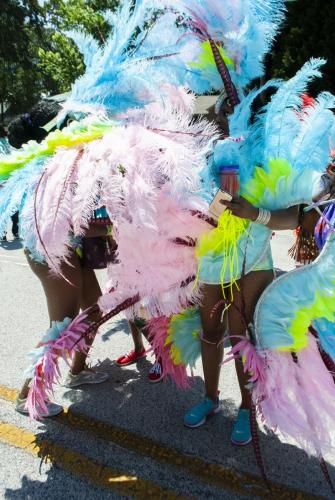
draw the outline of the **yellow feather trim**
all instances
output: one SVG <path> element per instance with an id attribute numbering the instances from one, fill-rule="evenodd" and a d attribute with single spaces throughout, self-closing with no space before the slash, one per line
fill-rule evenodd
<path id="1" fill-rule="evenodd" d="M 38 156 L 48 156 L 54 154 L 57 148 L 64 147 L 68 148 L 76 146 L 83 143 L 87 143 L 100 138 L 113 127 L 113 123 L 107 122 L 84 124 L 73 121 L 70 125 L 62 130 L 57 130 L 49 134 L 43 142 L 39 143 L 35 141 L 30 141 L 26 144 L 19 151 L 7 156 L 2 157 L 0 161 L 0 180 L 6 180 L 13 171 L 24 166 Z"/>

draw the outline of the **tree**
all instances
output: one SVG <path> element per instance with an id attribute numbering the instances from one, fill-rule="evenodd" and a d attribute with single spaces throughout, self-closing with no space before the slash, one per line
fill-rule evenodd
<path id="1" fill-rule="evenodd" d="M 50 30 L 50 34 L 49 43 L 47 48 L 40 47 L 38 50 L 39 61 L 38 65 L 43 74 L 46 89 L 52 94 L 62 93 L 70 90 L 71 84 L 83 73 L 85 68 L 82 57 L 74 43 L 61 32 Z"/>
<path id="2" fill-rule="evenodd" d="M 83 73 L 85 68 L 82 58 L 72 40 L 65 35 L 67 30 L 79 30 L 91 34 L 102 43 L 109 32 L 110 27 L 103 17 L 102 12 L 107 9 L 115 9 L 119 0 L 46 0 L 43 4 L 37 0 L 0 0 L 0 104 L 1 122 L 3 118 L 4 103 L 9 104 L 12 113 L 26 111 L 43 95 L 57 94 L 69 90 L 75 79 Z"/>
<path id="3" fill-rule="evenodd" d="M 3 117 L 4 107 L 4 103 L 10 104 L 14 110 L 30 106 L 33 100 L 34 101 L 41 91 L 42 83 L 39 73 L 37 62 L 38 57 L 36 48 L 43 37 L 43 14 L 42 9 L 37 0 L 0 0 L 0 94 L 1 118 Z"/>
<path id="4" fill-rule="evenodd" d="M 118 0 L 47 0 L 45 3 L 45 11 L 49 22 L 55 27 L 63 31 L 76 29 L 80 29 L 94 36 L 97 40 L 104 41 L 109 32 L 110 27 L 103 17 L 102 13 L 107 10 L 115 10 L 119 2 Z"/>
<path id="5" fill-rule="evenodd" d="M 335 93 L 335 33 L 332 14 L 335 10 L 335 0 L 298 0 L 288 4 L 288 9 L 287 16 L 283 31 L 273 49 L 272 58 L 269 69 L 271 76 L 276 77 L 287 78 L 292 77 L 301 66 L 312 57 L 319 57 L 326 58 L 328 62 L 323 71 L 324 77 L 315 81 L 311 88 L 313 93 L 323 90 L 328 90 Z"/>
<path id="6" fill-rule="evenodd" d="M 64 92 L 70 90 L 71 84 L 83 73 L 85 68 L 82 57 L 72 40 L 65 35 L 66 31 L 79 30 L 93 35 L 99 42 L 103 43 L 110 31 L 110 27 L 102 15 L 103 11 L 109 9 L 114 10 L 118 4 L 118 0 L 48 0 L 44 6 L 44 10 L 47 22 L 52 28 L 49 38 L 49 44 L 48 48 L 40 48 L 38 52 L 40 61 L 39 65 L 43 72 L 44 76 L 54 83 L 52 86 L 55 92 Z"/>

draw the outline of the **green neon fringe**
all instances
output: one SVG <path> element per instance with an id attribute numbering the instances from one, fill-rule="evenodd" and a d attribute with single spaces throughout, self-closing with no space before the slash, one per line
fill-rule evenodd
<path id="1" fill-rule="evenodd" d="M 229 288 L 233 293 L 233 287 L 236 283 L 238 278 L 239 263 L 238 244 L 239 238 L 246 232 L 250 222 L 247 220 L 234 216 L 230 210 L 225 210 L 218 220 L 218 227 L 203 235 L 198 242 L 196 249 L 196 255 L 199 260 L 207 254 L 212 253 L 218 255 L 222 255 L 221 282 L 224 295 L 225 289 Z M 226 274 L 228 269 L 229 280 L 225 279 Z M 199 276 L 200 264 L 199 262 L 198 274 Z"/>

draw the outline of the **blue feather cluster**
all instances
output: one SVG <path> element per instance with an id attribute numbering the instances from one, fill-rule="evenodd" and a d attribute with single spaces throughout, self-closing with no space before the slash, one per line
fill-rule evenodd
<path id="1" fill-rule="evenodd" d="M 30 248 L 34 248 L 34 244 L 31 240 L 35 238 L 32 229 L 31 210 L 27 221 L 28 211 L 28 204 L 32 205 L 32 198 L 44 167 L 47 156 L 39 156 L 31 161 L 24 167 L 13 172 L 9 178 L 1 189 L 0 204 L 0 235 L 5 234 L 10 217 L 16 212 L 20 211 L 20 236 L 24 241 L 24 246 Z"/>
<path id="2" fill-rule="evenodd" d="M 223 82 L 214 64 L 199 68 L 196 63 L 201 51 L 201 40 L 195 32 L 190 31 L 186 20 L 190 18 L 205 20 L 207 34 L 223 47 L 226 53 L 234 62 L 235 67 L 230 68 L 234 82 L 240 90 L 253 79 L 263 74 L 262 60 L 269 50 L 283 17 L 284 7 L 284 0 L 265 0 L 261 2 L 253 0 L 241 0 L 232 2 L 223 9 L 219 0 L 141 0 L 135 1 L 125 0 L 115 14 L 109 11 L 104 15 L 112 28 L 111 34 L 102 47 L 92 37 L 74 33 L 69 33 L 83 53 L 86 66 L 86 73 L 74 83 L 67 108 L 83 110 L 83 106 L 101 107 L 111 113 L 121 113 L 130 108 L 142 107 L 151 102 L 164 98 L 164 88 L 166 83 L 185 87 L 198 94 L 222 90 Z"/>
<path id="3" fill-rule="evenodd" d="M 260 206 L 273 210 L 284 208 L 301 203 L 309 203 L 320 190 L 321 178 L 328 165 L 331 146 L 334 142 L 335 122 L 332 110 L 335 106 L 335 97 L 327 92 L 322 92 L 311 105 L 306 106 L 302 96 L 307 91 L 309 83 L 316 77 L 321 77 L 320 67 L 326 62 L 321 59 L 310 59 L 293 78 L 287 81 L 270 81 L 261 88 L 250 92 L 236 108 L 230 119 L 230 136 L 243 136 L 243 142 L 234 142 L 229 138 L 216 144 L 211 171 L 217 170 L 220 164 L 239 164 L 241 192 L 248 193 L 250 184 L 255 176 L 255 167 L 264 169 L 264 173 L 270 173 L 269 181 L 278 177 L 274 191 L 271 183 L 267 184 L 264 176 L 264 190 Z M 252 106 L 258 95 L 271 87 L 277 89 L 270 101 L 256 115 L 252 116 Z M 270 169 L 275 159 L 284 160 L 290 168 L 289 174 L 283 175 Z M 209 182 L 217 180 L 214 175 L 210 178 L 204 178 L 209 189 Z"/>

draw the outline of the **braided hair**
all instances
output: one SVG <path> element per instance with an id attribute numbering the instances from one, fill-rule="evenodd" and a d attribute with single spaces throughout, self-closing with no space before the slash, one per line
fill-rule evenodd
<path id="1" fill-rule="evenodd" d="M 44 126 L 54 118 L 57 116 L 61 108 L 57 102 L 45 99 L 38 102 L 29 112 L 22 115 L 10 123 L 8 129 L 8 140 L 11 145 L 16 148 L 19 148 L 30 140 L 34 140 L 38 142 L 42 141 L 47 136 L 48 132 L 42 128 Z"/>

